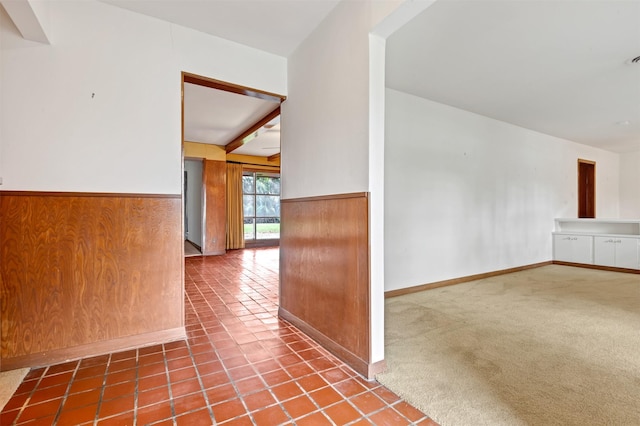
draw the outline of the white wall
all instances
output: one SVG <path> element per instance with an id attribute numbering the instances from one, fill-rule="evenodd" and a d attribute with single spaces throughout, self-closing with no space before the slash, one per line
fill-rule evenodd
<path id="1" fill-rule="evenodd" d="M 1 97 L 4 92 L 3 89 L 3 57 L 2 53 L 3 49 L 3 39 L 2 34 L 6 31 L 6 27 L 10 24 L 9 19 L 5 11 L 0 4 L 0 97 Z M 1 117 L 3 116 L 4 102 L 0 99 L 0 180 L 3 176 L 3 163 L 2 158 L 3 148 L 3 140 L 4 134 L 3 125 Z M 4 189 L 1 183 L 0 184 L 0 189 Z"/>
<path id="2" fill-rule="evenodd" d="M 51 47 L 23 40 L 12 26 L 1 24 L 2 56 L 1 63 L 2 97 L 0 164 L 5 190 L 71 191 L 176 194 L 181 193 L 181 101 L 180 72 L 184 71 L 286 95 L 286 59 L 93 0 L 50 2 L 49 29 Z"/>
<path id="3" fill-rule="evenodd" d="M 386 98 L 385 190 L 385 290 L 391 290 L 552 260 L 551 236 L 554 217 L 577 217 L 577 158 L 596 161 L 596 211 L 598 217 L 619 217 L 619 158 L 616 154 L 545 135 L 393 90 L 387 89 Z"/>
<path id="4" fill-rule="evenodd" d="M 368 163 L 369 63 L 370 2 L 346 2 L 338 5 L 321 24 L 288 59 L 288 99 L 283 105 L 281 141 L 282 145 L 281 164 L 283 173 L 282 199 L 311 196 L 368 191 Z"/>
<path id="5" fill-rule="evenodd" d="M 371 30 L 402 4 L 405 0 L 393 0 L 382 2 L 356 1 L 342 1 L 297 49 L 288 59 L 288 100 L 282 105 L 281 165 L 283 172 L 282 199 L 322 195 L 369 191 L 369 185 L 369 77 L 370 68 L 369 55 L 369 35 Z"/>
<path id="6" fill-rule="evenodd" d="M 625 218 L 640 219 L 640 151 L 637 152 L 620 154 L 620 217 Z"/>
<path id="7" fill-rule="evenodd" d="M 203 216 L 202 208 L 203 186 L 202 182 L 203 174 L 203 160 L 184 160 L 184 169 L 187 174 L 187 181 L 185 194 L 186 214 L 185 218 L 188 225 L 185 225 L 185 238 L 202 248 L 202 226 Z"/>

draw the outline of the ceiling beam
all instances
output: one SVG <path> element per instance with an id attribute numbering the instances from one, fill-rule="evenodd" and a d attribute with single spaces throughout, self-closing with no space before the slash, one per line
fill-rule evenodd
<path id="1" fill-rule="evenodd" d="M 18 30 L 24 39 L 46 44 L 50 44 L 45 27 L 45 19 L 48 15 L 48 4 L 45 2 L 35 2 L 28 0 L 14 1 L 16 0 L 1 0 L 0 2 Z"/>
<path id="2" fill-rule="evenodd" d="M 267 156 L 267 161 L 276 161 L 280 159 L 281 155 L 280 153 L 277 153 L 272 155 L 268 157 Z"/>
<path id="3" fill-rule="evenodd" d="M 286 98 L 286 96 L 276 94 L 256 89 L 250 88 L 200 76 L 193 74 L 183 72 L 184 83 L 189 83 L 210 88 L 243 95 L 279 103 L 283 102 Z"/>
<path id="4" fill-rule="evenodd" d="M 279 106 L 271 112 L 266 115 L 261 119 L 247 129 L 235 139 L 225 146 L 225 149 L 227 154 L 239 148 L 245 144 L 245 138 L 251 135 L 257 131 L 262 127 L 280 115 L 280 106 Z"/>

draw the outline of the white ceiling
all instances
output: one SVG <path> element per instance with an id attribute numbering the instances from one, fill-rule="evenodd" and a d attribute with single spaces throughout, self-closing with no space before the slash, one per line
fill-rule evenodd
<path id="1" fill-rule="evenodd" d="M 223 146 L 228 144 L 270 112 L 277 108 L 280 103 L 205 87 L 189 83 L 184 83 L 184 141 L 212 144 Z M 232 152 L 236 154 L 269 156 L 279 152 L 279 126 L 277 126 L 277 141 L 273 142 L 275 126 L 268 132 L 263 133 L 242 147 Z M 277 148 L 267 150 L 263 148 L 275 146 Z"/>
<path id="2" fill-rule="evenodd" d="M 523 1 L 461 1 L 439 0 L 390 37 L 387 41 L 387 86 L 392 88 L 547 134 L 617 152 L 640 151 L 640 64 L 630 64 L 630 59 L 640 55 L 640 1 Z"/>
<path id="3" fill-rule="evenodd" d="M 439 0 L 387 39 L 387 86 L 399 90 L 547 134 L 617 152 L 640 150 L 640 64 L 630 64 L 630 59 L 640 55 L 640 0 L 498 0 Z M 284 56 L 292 52 L 338 3 L 333 0 L 102 0 L 108 3 L 206 32 L 230 40 Z M 216 119 L 207 105 L 206 111 L 194 112 L 194 122 L 189 124 L 187 139 L 205 139 L 216 132 L 231 134 L 220 122 L 203 122 Z M 232 101 L 220 112 L 237 118 L 241 113 L 232 111 Z M 212 102 L 202 100 L 202 106 Z"/>
<path id="4" fill-rule="evenodd" d="M 233 151 L 233 154 L 250 155 L 264 157 L 268 157 L 280 152 L 280 124 L 279 123 L 268 129 L 264 129 L 253 139 L 239 148 Z"/>
<path id="5" fill-rule="evenodd" d="M 308 36 L 339 2 L 338 0 L 102 0 L 103 2 L 207 33 L 281 56 L 287 57 Z"/>

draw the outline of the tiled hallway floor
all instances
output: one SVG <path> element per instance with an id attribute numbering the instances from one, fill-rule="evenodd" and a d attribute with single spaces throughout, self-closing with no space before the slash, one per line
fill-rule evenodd
<path id="1" fill-rule="evenodd" d="M 0 414 L 0 425 L 76 425 L 87 424 L 110 425 L 276 425 L 280 424 L 311 425 L 436 425 L 431 420 L 376 382 L 369 382 L 332 356 L 296 328 L 277 318 L 278 288 L 278 249 L 255 249 L 234 251 L 219 257 L 195 257 L 186 259 L 186 288 L 185 305 L 187 340 L 141 348 L 32 370 Z"/>

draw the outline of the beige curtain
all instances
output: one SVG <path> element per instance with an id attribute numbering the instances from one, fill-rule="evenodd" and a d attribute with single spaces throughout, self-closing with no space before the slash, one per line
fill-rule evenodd
<path id="1" fill-rule="evenodd" d="M 239 249 L 245 247 L 244 235 L 243 212 L 243 198 L 242 177 L 243 169 L 241 164 L 227 163 L 227 177 L 226 181 L 227 189 L 227 222 L 226 245 L 226 249 Z"/>

